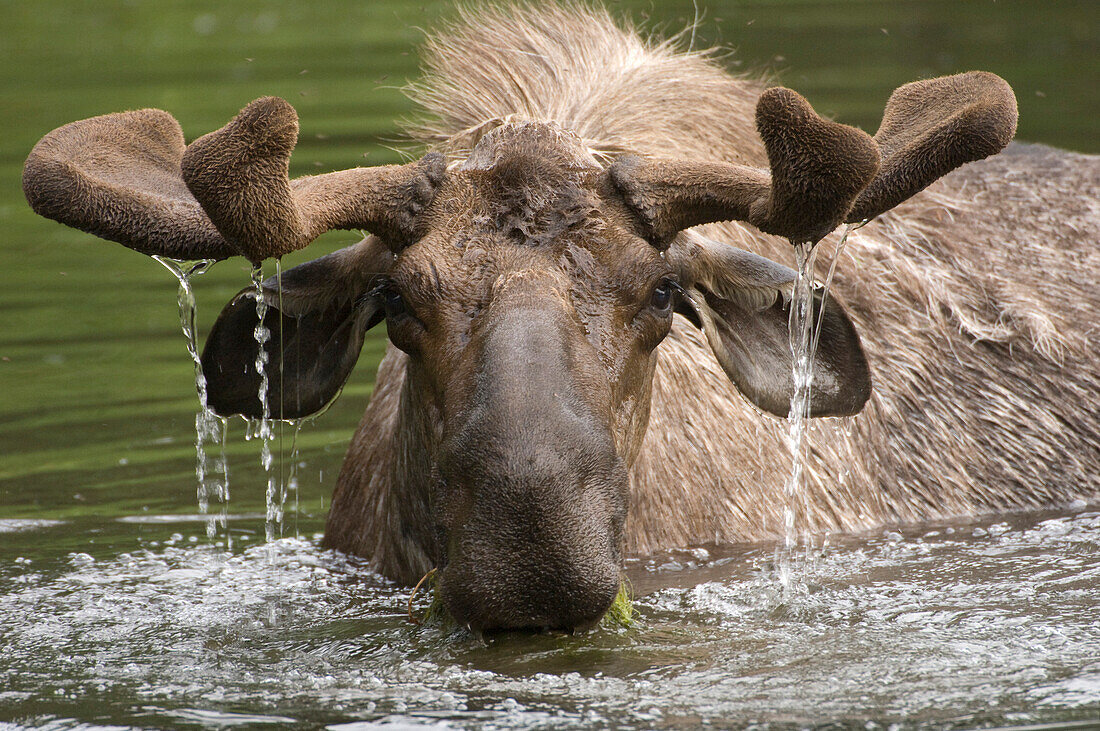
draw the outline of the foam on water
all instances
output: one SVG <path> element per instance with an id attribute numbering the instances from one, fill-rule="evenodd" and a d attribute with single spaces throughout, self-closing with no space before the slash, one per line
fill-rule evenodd
<path id="1" fill-rule="evenodd" d="M 11 533 L 25 531 L 33 531 L 45 528 L 63 525 L 63 521 L 43 519 L 0 519 L 0 533 Z"/>
<path id="2" fill-rule="evenodd" d="M 1019 518 L 991 524 L 943 526 L 912 533 L 887 532 L 834 544 L 802 567 L 806 592 L 786 597 L 777 583 L 773 547 L 683 552 L 629 564 L 628 573 L 639 592 L 637 626 L 580 636 L 508 635 L 483 644 L 462 631 L 415 627 L 406 620 L 407 591 L 369 573 L 359 561 L 319 549 L 318 540 L 278 539 L 269 548 L 259 543 L 230 554 L 174 534 L 163 545 L 97 557 L 78 551 L 51 561 L 28 558 L 0 569 L 0 640 L 7 652 L 0 666 L 0 718 L 40 718 L 45 709 L 56 716 L 154 727 L 229 713 L 279 718 L 310 724 L 443 723 L 457 728 L 719 726 L 889 723 L 944 728 L 1096 718 L 1100 688 L 1100 512 L 1086 511 L 1040 518 Z"/>

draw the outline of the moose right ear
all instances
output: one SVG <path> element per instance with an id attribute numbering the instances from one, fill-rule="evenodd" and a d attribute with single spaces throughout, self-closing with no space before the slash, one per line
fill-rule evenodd
<path id="1" fill-rule="evenodd" d="M 792 269 L 755 254 L 692 233 L 684 236 L 669 252 L 669 262 L 679 270 L 685 294 L 681 312 L 703 329 L 720 366 L 742 394 L 759 409 L 780 417 L 787 417 L 794 390 L 790 326 L 791 294 L 798 274 Z M 871 375 L 856 329 L 839 303 L 816 288 L 813 295 L 813 320 L 821 335 L 814 359 L 809 415 L 815 417 L 853 415 L 861 410 L 871 395 Z"/>
<path id="2" fill-rule="evenodd" d="M 356 244 L 283 272 L 281 283 L 273 276 L 262 284 L 267 309 L 262 321 L 269 334 L 265 345 L 268 417 L 280 419 L 300 418 L 319 412 L 338 395 L 357 361 L 367 331 L 384 318 L 376 299 L 367 295 L 368 285 L 375 275 L 389 270 L 395 255 L 376 237 L 369 237 Z M 248 288 L 238 293 L 221 312 L 207 339 L 201 359 L 208 390 L 207 401 L 210 408 L 221 416 L 239 415 L 260 419 L 264 410 L 260 400 L 261 376 L 256 364 L 258 348 L 255 332 L 259 322 L 255 289 Z"/>

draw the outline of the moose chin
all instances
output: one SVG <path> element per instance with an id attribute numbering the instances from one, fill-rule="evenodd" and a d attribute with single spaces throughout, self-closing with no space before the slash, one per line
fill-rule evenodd
<path id="1" fill-rule="evenodd" d="M 972 72 L 906 84 L 892 93 L 876 135 L 822 118 L 795 91 L 727 75 L 710 56 L 643 39 L 598 9 L 553 6 L 465 11 L 426 43 L 424 79 L 410 89 L 428 120 L 409 132 L 428 151 L 415 162 L 288 179 L 288 162 L 298 136 L 297 113 L 279 97 L 258 98 L 224 127 L 187 144 L 175 119 L 151 108 L 76 121 L 45 135 L 26 160 L 23 190 L 37 213 L 147 254 L 181 259 L 270 258 L 303 248 L 328 229 L 367 230 L 365 240 L 292 269 L 264 284 L 269 414 L 284 420 L 316 413 L 336 396 L 355 365 L 366 331 L 385 320 L 390 346 L 340 475 L 327 524 L 325 545 L 367 557 L 381 574 L 411 584 L 435 567 L 445 607 L 473 629 L 534 628 L 584 629 L 600 620 L 618 592 L 623 555 L 709 542 L 730 543 L 776 537 L 784 528 L 774 479 L 790 462 L 782 423 L 794 393 L 789 325 L 795 271 L 781 264 L 793 244 L 815 244 L 854 223 L 827 297 L 817 288 L 812 305 L 822 335 L 814 358 L 810 417 L 854 417 L 846 429 L 809 433 L 801 531 L 841 530 L 1047 505 L 1100 496 L 1100 381 L 1094 351 L 1100 304 L 1097 158 L 1014 143 L 1017 107 L 1010 85 L 992 73 Z M 256 291 L 247 288 L 224 307 L 201 354 L 211 407 L 219 414 L 260 417 Z"/>

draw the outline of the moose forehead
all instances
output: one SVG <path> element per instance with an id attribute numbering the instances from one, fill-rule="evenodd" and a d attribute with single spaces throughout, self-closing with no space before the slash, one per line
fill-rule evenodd
<path id="1" fill-rule="evenodd" d="M 669 273 L 667 263 L 651 245 L 631 231 L 634 223 L 602 167 L 575 136 L 547 123 L 504 124 L 483 136 L 465 162 L 451 169 L 426 215 L 428 235 L 401 252 L 391 275 L 410 299 L 420 303 L 454 303 L 470 309 L 480 307 L 500 285 L 519 271 L 541 272 L 548 286 L 571 298 L 581 311 L 599 301 L 606 305 L 627 298 Z"/>

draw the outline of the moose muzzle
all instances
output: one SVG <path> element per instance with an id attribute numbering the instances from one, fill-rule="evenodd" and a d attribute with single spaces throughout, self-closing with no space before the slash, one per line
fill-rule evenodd
<path id="1" fill-rule="evenodd" d="M 471 341 L 473 385 L 445 438 L 439 466 L 440 478 L 433 506 L 446 559 L 441 576 L 442 598 L 455 619 L 476 629 L 542 628 L 581 629 L 598 622 L 612 602 L 619 588 L 622 528 L 626 513 L 627 475 L 611 436 L 610 390 L 605 369 L 561 294 L 532 281 L 501 289 Z"/>

